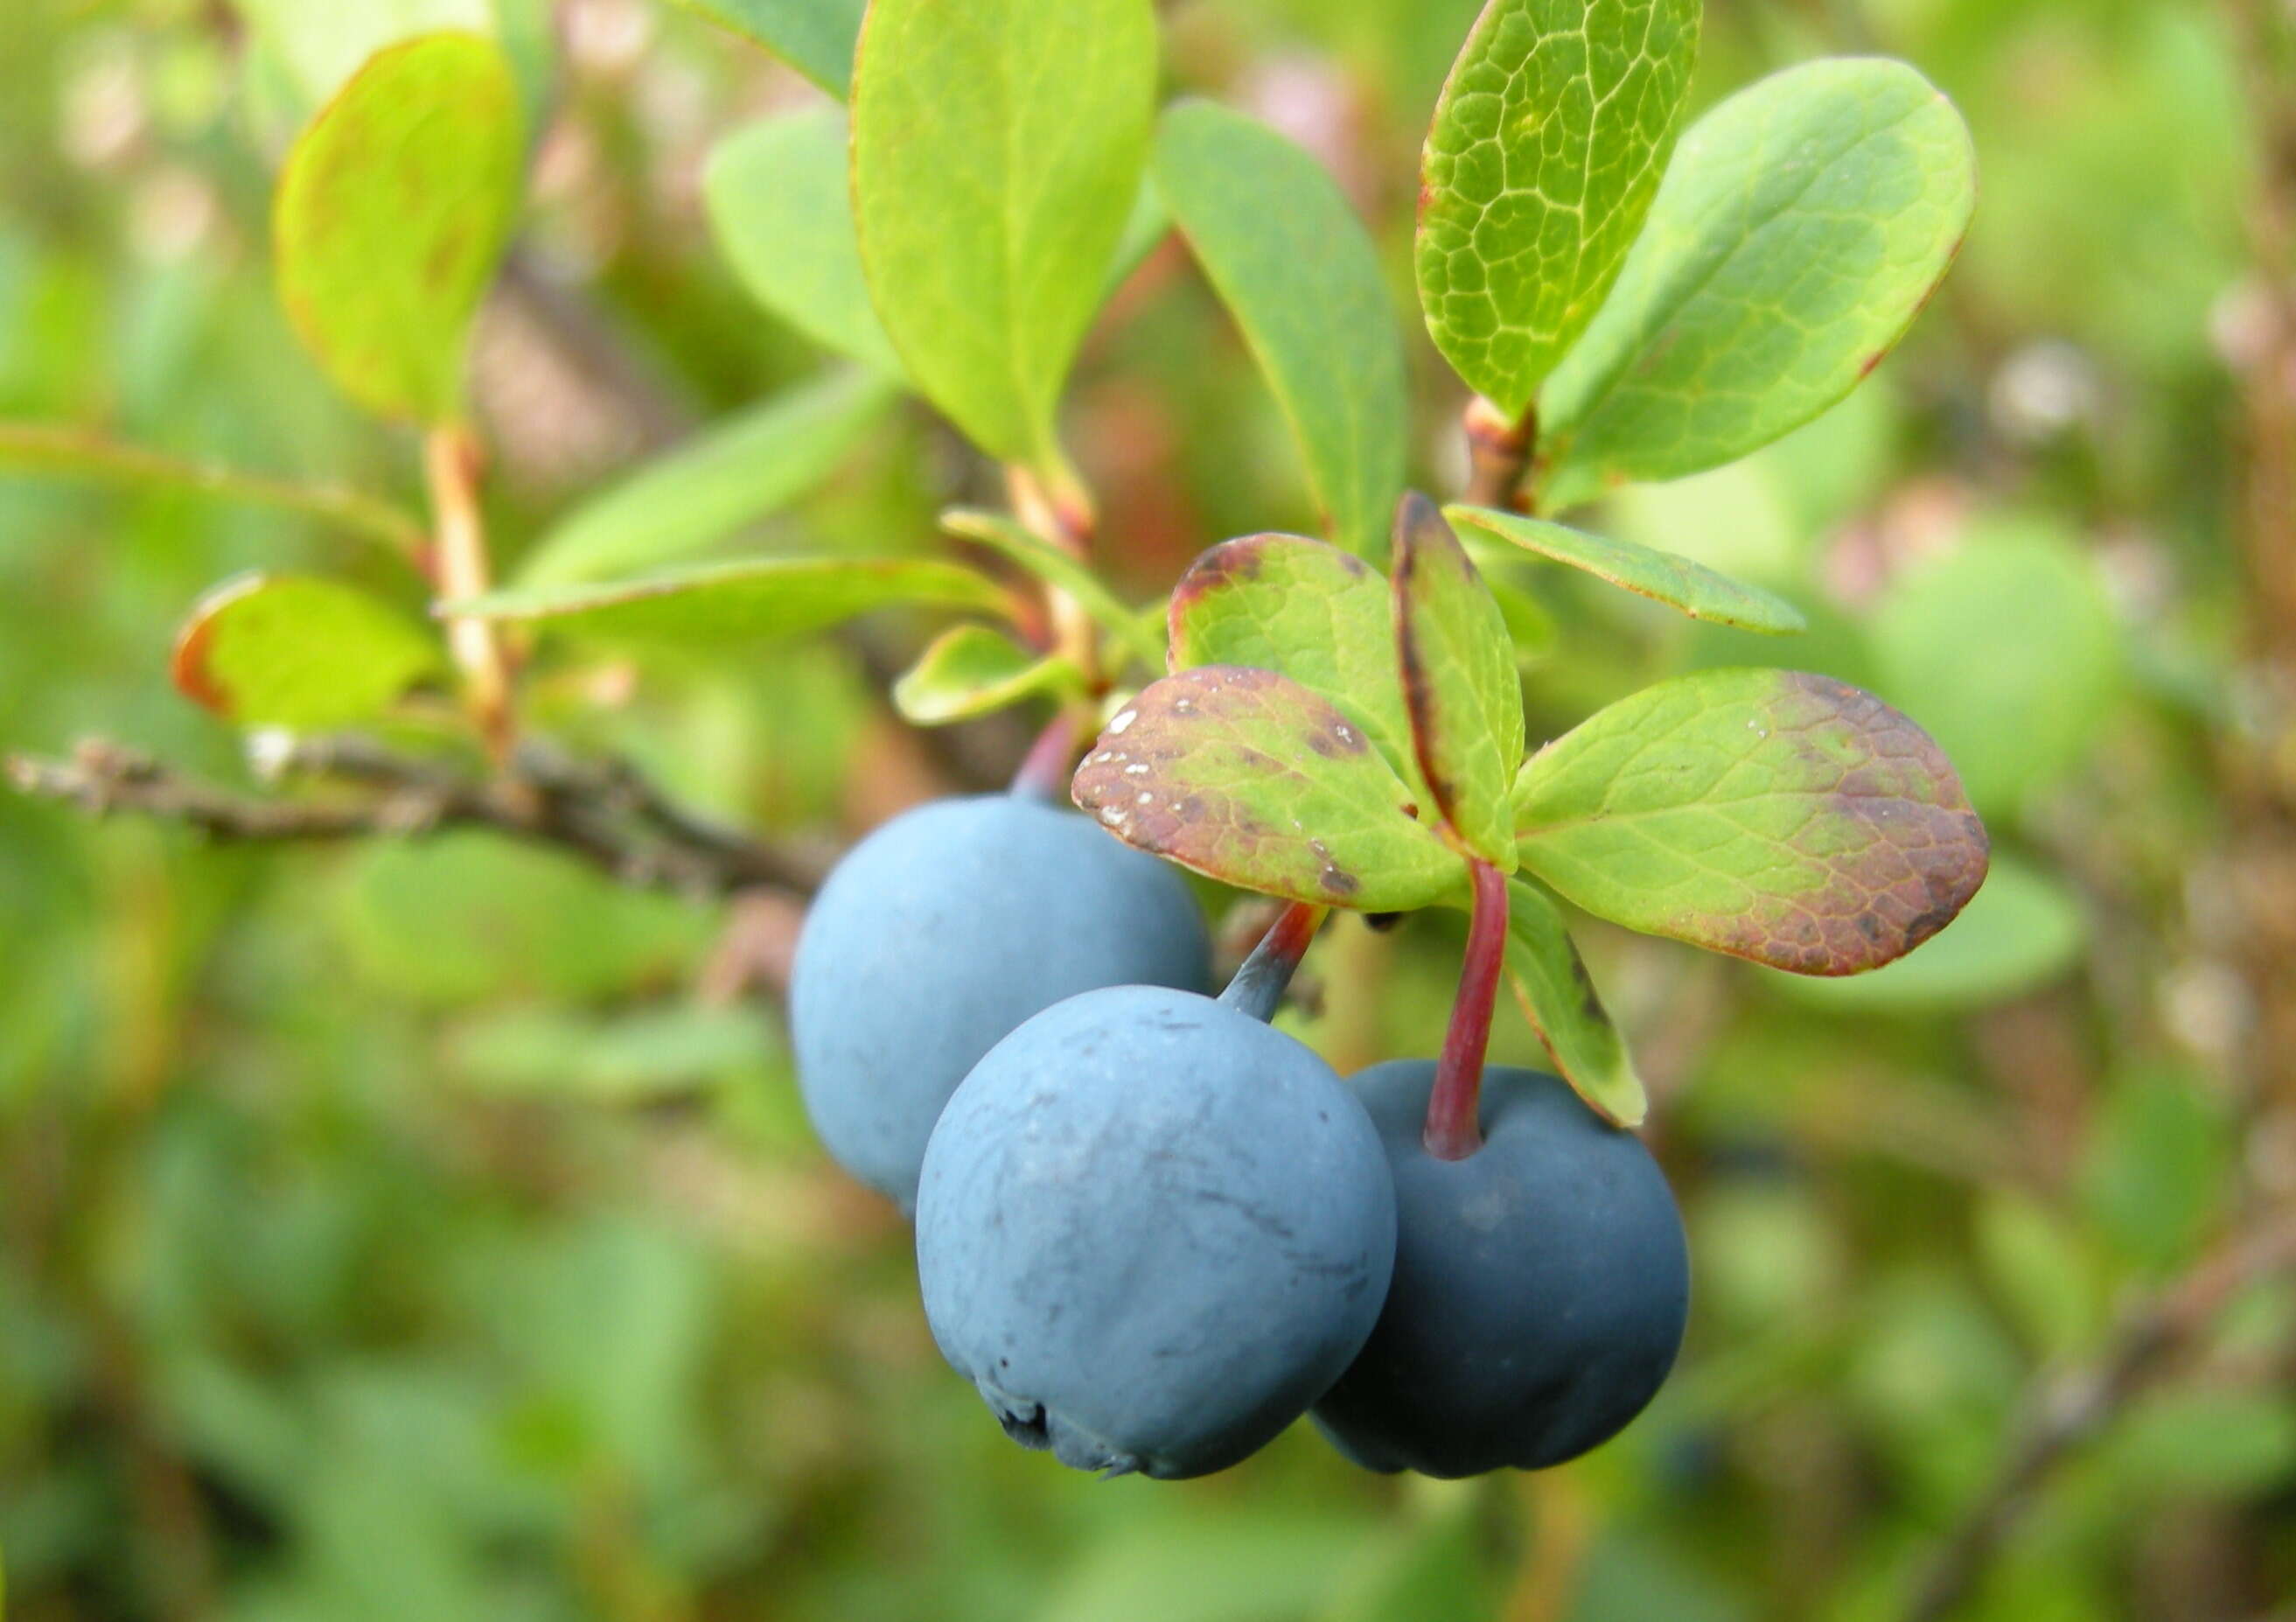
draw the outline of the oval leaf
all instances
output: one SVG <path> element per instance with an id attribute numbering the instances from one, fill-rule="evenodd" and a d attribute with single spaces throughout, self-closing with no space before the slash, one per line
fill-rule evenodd
<path id="1" fill-rule="evenodd" d="M 852 176 L 861 254 L 873 301 L 887 333 L 917 387 L 991 456 L 1046 469 L 1054 465 L 1054 411 L 1071 359 L 1101 298 L 1103 277 L 1132 210 L 1152 122 L 1158 43 L 1148 0 L 873 0 L 865 22 L 853 101 Z"/>
<path id="2" fill-rule="evenodd" d="M 933 560 L 775 557 L 689 566 L 627 581 L 523 588 L 443 605 L 440 616 L 534 622 L 602 638 L 670 645 L 790 637 L 824 629 L 877 609 L 901 605 L 1002 612 L 1007 600 L 994 582 L 958 564 Z"/>
<path id="3" fill-rule="evenodd" d="M 763 306 L 819 344 L 892 377 L 900 375 L 900 363 L 873 309 L 862 268 L 852 210 L 846 115 L 832 106 L 755 123 L 715 146 L 704 171 L 704 200 L 714 235 L 746 288 Z"/>
<path id="4" fill-rule="evenodd" d="M 226 582 L 200 600 L 177 636 L 169 672 L 179 691 L 236 725 L 318 729 L 365 720 L 381 713 L 417 682 L 443 671 L 442 646 L 434 632 L 362 590 L 324 579 L 251 575 Z"/>
<path id="5" fill-rule="evenodd" d="M 1419 291 L 1431 336 L 1464 379 L 1511 419 L 1519 419 L 1557 361 L 1594 317 L 1640 230 L 1675 143 L 1699 33 L 1700 0 L 1490 0 L 1474 26 L 1440 95 L 1426 144 L 1415 259 Z"/>
<path id="6" fill-rule="evenodd" d="M 662 564 L 707 549 L 790 503 L 825 478 L 896 398 L 895 385 L 865 371 L 844 367 L 718 422 L 578 507 L 545 534 L 519 572 L 528 586 L 600 579 Z"/>
<path id="7" fill-rule="evenodd" d="M 1410 793 L 1357 727 L 1316 693 L 1272 671 L 1210 665 L 1157 680 L 1112 719 L 1073 778 L 1074 802 L 1123 840 L 1223 882 L 1284 899 L 1374 911 L 1406 910 L 1428 904 L 1457 889 L 1466 879 L 1466 862 L 1414 818 Z"/>
<path id="8" fill-rule="evenodd" d="M 1453 523 L 1472 526 L 1557 562 L 1577 568 L 1623 589 L 1674 607 L 1689 617 L 1769 635 L 1794 634 L 1808 629 L 1805 618 L 1791 603 L 1759 588 L 1743 584 L 1682 556 L 1512 513 L 1462 505 L 1443 509 Z"/>
<path id="9" fill-rule="evenodd" d="M 1502 610 L 1442 515 L 1427 498 L 1414 492 L 1406 497 L 1396 518 L 1392 620 L 1415 760 L 1440 812 L 1463 844 L 1483 859 L 1512 872 L 1517 861 L 1509 808 L 1510 777 L 1523 754 L 1524 729 L 1519 669 Z"/>
<path id="10" fill-rule="evenodd" d="M 1291 425 L 1314 492 L 1336 540 L 1358 554 L 1372 555 L 1403 485 L 1408 425 L 1402 340 L 1375 252 L 1361 224 L 1326 172 L 1309 155 L 1250 119 L 1208 103 L 1183 103 L 1166 111 L 1156 136 L 1156 184 L 1210 280 L 1235 319 Z"/>
<path id="11" fill-rule="evenodd" d="M 1603 711 L 1526 762 L 1515 792 L 1515 810 L 1522 865 L 1578 906 L 1625 926 L 1806 975 L 1849 975 L 1894 960 L 1945 926 L 1976 892 L 1987 871 L 1988 837 L 1944 754 L 1913 722 L 1868 694 L 1821 675 L 1731 668 L 1660 683 Z"/>
<path id="12" fill-rule="evenodd" d="M 1038 657 L 988 627 L 969 624 L 954 627 L 935 639 L 893 687 L 892 698 L 900 715 L 917 725 L 936 726 L 980 716 L 1040 693 L 1081 693 L 1086 689 L 1081 671 L 1069 660 L 1056 656 Z"/>
<path id="13" fill-rule="evenodd" d="M 1505 950 L 1505 967 L 1516 1000 L 1564 1080 L 1603 1118 L 1625 1129 L 1639 1125 L 1648 1111 L 1645 1091 L 1621 1036 L 1608 1014 L 1554 902 L 1538 887 L 1518 878 L 1509 880 L 1509 935 Z"/>
<path id="14" fill-rule="evenodd" d="M 1088 564 L 1013 520 L 997 514 L 969 509 L 951 509 L 941 514 L 941 526 L 950 533 L 993 549 L 1052 587 L 1069 594 L 1079 605 L 1152 671 L 1161 663 L 1162 651 L 1154 632 L 1136 611 L 1127 608 L 1100 580 Z"/>
<path id="15" fill-rule="evenodd" d="M 280 296 L 299 336 L 335 383 L 358 403 L 381 415 L 437 424 L 458 417 L 470 325 L 508 242 L 520 199 L 523 155 L 522 119 L 513 75 L 499 45 L 476 36 L 449 32 L 418 38 L 374 55 L 304 131 L 287 157 L 275 202 L 275 258 Z"/>
<path id="16" fill-rule="evenodd" d="M 853 75 L 857 40 L 867 0 L 676 0 L 677 4 L 761 45 L 819 86 L 841 99 L 847 95 Z"/>
<path id="17" fill-rule="evenodd" d="M 1685 134 L 1623 274 L 1597 318 L 1546 385 L 1539 407 L 1550 501 L 1563 505 L 1622 481 L 1670 479 L 1729 462 L 1781 437 L 1840 399 L 1893 348 L 1953 260 L 1974 206 L 1974 160 L 1967 132 L 1953 106 L 1913 69 L 1891 61 L 1822 60 L 1772 76 L 1718 105 Z"/>
<path id="18" fill-rule="evenodd" d="M 1174 671 L 1205 665 L 1238 665 L 1275 671 L 1329 698 L 1361 727 L 1407 785 L 1418 781 L 1398 662 L 1390 593 L 1385 579 L 1357 557 L 1324 542 L 1272 532 L 1231 539 L 1210 548 L 1196 560 L 1174 589 L 1168 608 L 1168 665 Z"/>

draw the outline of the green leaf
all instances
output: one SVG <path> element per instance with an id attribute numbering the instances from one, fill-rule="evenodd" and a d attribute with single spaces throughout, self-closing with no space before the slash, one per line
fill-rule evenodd
<path id="1" fill-rule="evenodd" d="M 2124 662 L 2117 618 L 2099 571 L 2074 540 L 2049 525 L 1993 521 L 1974 527 L 1956 550 L 1910 566 L 1890 588 L 1873 616 L 1871 638 L 1881 689 L 1933 731 L 1961 769 L 1973 803 L 1988 813 L 2014 809 L 2031 791 L 2043 788 L 2077 769 L 2104 734 L 2123 690 Z"/>
<path id="2" fill-rule="evenodd" d="M 1871 696 L 1821 675 L 1730 668 L 1660 683 L 1603 711 L 1526 762 L 1514 794 L 1522 865 L 1579 907 L 1628 926 L 1806 975 L 1846 975 L 1901 957 L 1947 925 L 1976 892 L 1987 871 L 1988 837 L 1944 754 L 1915 725 Z"/>
<path id="3" fill-rule="evenodd" d="M 607 578 L 701 552 L 791 502 L 824 479 L 896 399 L 896 385 L 865 371 L 842 367 L 723 419 L 580 505 L 546 532 L 518 572 L 527 586 Z"/>
<path id="4" fill-rule="evenodd" d="M 1410 814 L 1410 792 L 1357 728 L 1319 695 L 1275 672 L 1240 667 L 1206 666 L 1169 676 L 1151 685 L 1112 719 L 1074 776 L 1074 802 L 1121 839 L 1223 882 L 1285 899 L 1374 911 L 1406 910 L 1426 905 L 1459 888 L 1465 877 L 1464 861 Z"/>
<path id="5" fill-rule="evenodd" d="M 1509 881 L 1509 935 L 1505 952 L 1505 967 L 1516 1000 L 1562 1075 L 1596 1113 L 1618 1126 L 1631 1128 L 1641 1124 L 1647 1112 L 1646 1095 L 1622 1038 L 1607 1012 L 1555 904 L 1542 889 L 1517 877 Z"/>
<path id="6" fill-rule="evenodd" d="M 1700 29 L 1700 0 L 1491 0 L 1476 22 L 1439 96 L 1426 144 L 1415 258 L 1421 300 L 1433 341 L 1467 383 L 1512 420 L 1521 416 L 1545 377 L 1595 317 L 1639 233 L 1675 143 Z"/>
<path id="7" fill-rule="evenodd" d="M 178 635 L 171 662 L 171 678 L 184 695 L 237 725 L 317 729 L 366 720 L 383 712 L 411 687 L 443 670 L 442 645 L 431 630 L 357 589 L 324 579 L 256 574 L 228 581 L 200 599 Z"/>
<path id="8" fill-rule="evenodd" d="M 1916 1015 L 1969 1010 L 2019 998 L 2066 975 L 2078 963 L 2087 944 L 2087 926 L 2079 901 L 2062 883 L 2013 857 L 1996 854 L 1983 885 L 1962 913 L 1923 951 L 1882 969 L 1844 979 L 1813 979 L 1783 973 L 1773 976 L 1778 989 L 1813 1005 L 1845 1011 Z"/>
<path id="9" fill-rule="evenodd" d="M 1521 678 L 1503 614 L 1456 535 L 1431 501 L 1414 492 L 1406 496 L 1397 515 L 1394 544 L 1393 622 L 1414 756 L 1437 806 L 1462 842 L 1484 860 L 1512 872 L 1517 860 L 1510 819 L 1510 782 L 1525 748 Z"/>
<path id="10" fill-rule="evenodd" d="M 1540 402 L 1541 456 L 1553 465 L 1546 498 L 1559 506 L 1621 482 L 1674 478 L 1728 462 L 1776 439 L 1841 399 L 1892 349 L 1949 266 L 1967 226 L 1974 199 L 1974 159 L 1967 133 L 1953 106 L 1913 69 L 1894 62 L 1855 59 L 1816 62 L 1772 76 L 1720 104 L 1686 132 L 1620 281 L 1594 323 L 1546 385 Z"/>
<path id="11" fill-rule="evenodd" d="M 438 33 L 397 45 L 374 56 L 306 128 L 289 154 L 277 187 L 274 221 L 275 270 L 280 296 L 299 334 L 332 381 L 355 400 L 379 414 L 437 424 L 459 416 L 470 326 L 510 237 L 521 197 L 524 146 L 517 86 L 500 46 L 475 35 Z"/>
<path id="12" fill-rule="evenodd" d="M 1557 523 L 1488 508 L 1456 504 L 1443 510 L 1454 524 L 1470 525 L 1529 550 L 1677 609 L 1690 617 L 1771 635 L 1794 634 L 1808 629 L 1803 614 L 1790 603 L 1760 588 L 1742 583 L 1683 556 L 1629 541 L 1597 536 Z"/>
<path id="13" fill-rule="evenodd" d="M 1164 652 L 1154 630 L 1137 613 L 1121 603 L 1086 563 L 1015 521 L 998 514 L 970 509 L 950 509 L 941 514 L 940 523 L 949 533 L 991 548 L 1049 585 L 1066 592 L 1135 656 L 1153 671 L 1161 665 Z"/>
<path id="14" fill-rule="evenodd" d="M 1059 393 L 1078 346 L 1101 300 L 1103 276 L 1132 210 L 1152 121 L 1157 52 L 1154 16 L 1147 0 L 873 0 L 854 88 L 852 172 L 861 254 L 878 314 L 916 386 L 991 456 L 1051 472 L 1059 465 L 1054 421 Z"/>
<path id="15" fill-rule="evenodd" d="M 837 97 L 846 97 L 853 77 L 857 41 L 867 0 L 676 0 L 677 4 L 765 46 L 811 81 Z"/>
<path id="16" fill-rule="evenodd" d="M 703 199 L 716 239 L 747 289 L 765 308 L 822 346 L 897 378 L 901 365 L 871 305 L 853 218 L 846 114 L 838 107 L 809 110 L 750 125 L 721 141 L 711 152 L 704 174 Z"/>
<path id="17" fill-rule="evenodd" d="M 1384 578 L 1356 556 L 1325 542 L 1271 532 L 1227 540 L 1201 555 L 1176 586 L 1168 603 L 1168 663 L 1173 671 L 1209 665 L 1236 665 L 1273 671 L 1323 695 L 1357 723 L 1407 785 L 1419 779 L 1403 696 L 1390 589 Z"/>
<path id="18" fill-rule="evenodd" d="M 1085 692 L 1083 674 L 1072 662 L 1056 655 L 1037 656 L 993 630 L 973 623 L 952 628 L 936 638 L 893 687 L 892 698 L 899 714 L 917 726 L 936 726 L 977 717 L 1043 693 L 1074 695 Z"/>
<path id="19" fill-rule="evenodd" d="M 427 543 L 425 528 L 414 515 L 388 500 L 331 485 L 308 485 L 181 458 L 62 425 L 0 422 L 0 468 L 33 473 L 82 477 L 123 485 L 180 490 L 212 498 L 298 513 L 382 543 L 398 553 L 411 555 Z"/>
<path id="20" fill-rule="evenodd" d="M 1337 541 L 1357 554 L 1373 555 L 1403 484 L 1409 422 L 1401 337 L 1374 250 L 1357 218 L 1319 163 L 1279 136 L 1242 114 L 1195 101 L 1167 109 L 1156 136 L 1157 185 L 1210 280 L 1235 320 L 1291 425 L 1314 493 Z"/>
<path id="21" fill-rule="evenodd" d="M 610 640 L 675 645 L 787 638 L 816 631 L 875 610 L 898 605 L 1002 612 L 1007 599 L 996 585 L 971 569 L 936 560 L 769 557 L 685 566 L 633 580 L 601 584 L 575 583 L 512 589 L 442 605 L 441 615 L 529 622 Z"/>
<path id="22" fill-rule="evenodd" d="M 780 1039 L 761 1010 L 687 1004 L 600 1015 L 559 1007 L 518 1007 L 480 1014 L 452 1029 L 446 1044 L 447 1066 L 461 1082 L 483 1093 L 512 1097 L 575 1098 L 602 1103 L 640 1103 L 702 1092 L 730 1078 L 750 1076 L 771 1063 Z"/>

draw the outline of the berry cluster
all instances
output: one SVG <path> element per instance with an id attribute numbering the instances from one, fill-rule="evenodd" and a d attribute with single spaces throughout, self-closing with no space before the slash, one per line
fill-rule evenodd
<path id="1" fill-rule="evenodd" d="M 833 1157 L 914 1214 L 922 1302 L 938 1345 L 1016 1439 L 1082 1470 L 1178 1479 L 1238 1463 L 1308 1412 L 1344 1455 L 1369 1468 L 1448 1477 L 1559 1463 L 1606 1441 L 1647 1404 L 1670 1370 L 1685 1325 L 1689 1273 L 1682 1225 L 1666 1182 L 1637 1138 L 1599 1121 L 1557 1078 L 1523 1069 L 1489 1071 L 1468 1116 L 1480 1126 L 1466 1149 L 1429 1144 L 1436 1064 L 1384 1063 L 1345 1082 L 1314 1051 L 1267 1023 L 1321 914 L 1294 907 L 1218 999 L 1204 994 L 1210 953 L 1200 912 L 1178 874 L 1072 815 L 1020 794 L 931 803 L 890 822 L 857 846 L 824 888 L 802 935 L 791 988 L 793 1034 L 806 1106 Z"/>

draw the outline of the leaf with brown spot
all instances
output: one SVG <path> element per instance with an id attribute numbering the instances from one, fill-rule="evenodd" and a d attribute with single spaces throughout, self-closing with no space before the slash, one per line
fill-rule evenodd
<path id="1" fill-rule="evenodd" d="M 1545 890 L 1519 877 L 1510 880 L 1505 969 L 1516 1000 L 1562 1075 L 1590 1107 L 1613 1124 L 1632 1129 L 1644 1120 L 1648 1107 L 1644 1087 L 1620 1034 L 1607 1012 L 1555 904 Z"/>
<path id="2" fill-rule="evenodd" d="M 1440 899 L 1464 883 L 1466 862 L 1408 811 L 1410 792 L 1359 728 L 1318 694 L 1276 672 L 1237 666 L 1203 666 L 1160 679 L 1112 719 L 1074 775 L 1075 803 L 1126 842 L 1237 887 L 1292 900 L 1375 912 L 1409 910 Z"/>
<path id="3" fill-rule="evenodd" d="M 507 243 L 520 202 L 525 144 L 516 80 L 501 45 L 477 35 L 448 32 L 424 36 L 375 54 L 299 136 L 283 167 L 275 203 L 275 270 L 282 300 L 299 335 L 336 385 L 370 411 L 434 424 L 460 416 L 465 352 L 472 322 Z"/>
<path id="4" fill-rule="evenodd" d="M 1398 506 L 1395 525 L 1392 622 L 1414 755 L 1438 809 L 1463 845 L 1509 872 L 1517 861 L 1508 806 L 1510 778 L 1523 755 L 1524 732 L 1520 673 L 1503 612 L 1442 514 L 1424 496 L 1410 491 Z"/>
<path id="5" fill-rule="evenodd" d="M 1915 723 L 1869 694 L 1820 675 L 1732 668 L 1663 682 L 1603 711 L 1526 762 L 1514 790 L 1515 819 L 1522 865 L 1576 904 L 1621 925 L 1802 974 L 1845 975 L 1875 967 L 1902 956 L 1950 921 L 1984 881 L 1988 838 L 1945 755 Z"/>
<path id="6" fill-rule="evenodd" d="M 177 636 L 169 672 L 179 692 L 236 725 L 321 729 L 368 720 L 384 712 L 412 686 L 444 670 L 444 647 L 431 630 L 357 588 L 323 579 L 250 574 L 226 582 L 201 598 Z"/>
<path id="7" fill-rule="evenodd" d="M 1389 589 L 1385 578 L 1351 554 L 1326 542 L 1282 533 L 1262 533 L 1221 542 L 1198 557 L 1173 590 L 1168 613 L 1169 667 L 1173 671 L 1217 663 L 1271 670 L 1318 692 L 1360 725 L 1398 774 L 1414 786 L 1418 778 L 1402 696 Z"/>

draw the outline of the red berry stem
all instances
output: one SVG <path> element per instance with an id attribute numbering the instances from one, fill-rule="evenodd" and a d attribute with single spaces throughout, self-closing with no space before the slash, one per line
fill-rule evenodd
<path id="1" fill-rule="evenodd" d="M 1049 721 L 1032 744 L 1015 775 L 1011 786 L 1011 794 L 1054 804 L 1065 803 L 1077 752 L 1078 725 L 1074 711 L 1064 707 Z"/>
<path id="2" fill-rule="evenodd" d="M 1241 967 L 1219 998 L 1221 1003 L 1264 1022 L 1271 1020 L 1304 955 L 1328 913 L 1327 908 L 1295 902 L 1286 907 Z"/>
<path id="3" fill-rule="evenodd" d="M 1508 933 L 1508 898 L 1505 876 L 1490 863 L 1477 859 L 1472 862 L 1473 897 L 1470 929 L 1459 987 L 1429 1101 L 1423 1142 L 1431 1155 L 1444 1160 L 1464 1159 L 1481 1147 L 1478 1101 Z"/>

